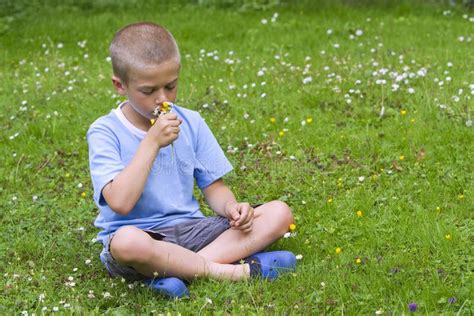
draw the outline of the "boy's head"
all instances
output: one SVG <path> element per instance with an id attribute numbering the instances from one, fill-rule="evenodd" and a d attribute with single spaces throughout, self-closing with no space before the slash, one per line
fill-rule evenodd
<path id="1" fill-rule="evenodd" d="M 127 95 L 129 101 L 141 110 L 147 113 L 152 112 L 155 107 L 165 101 L 175 102 L 180 65 L 180 53 L 176 42 L 170 32 L 160 25 L 146 22 L 127 25 L 116 33 L 109 48 L 114 73 L 112 79 L 117 92 L 122 95 Z"/>

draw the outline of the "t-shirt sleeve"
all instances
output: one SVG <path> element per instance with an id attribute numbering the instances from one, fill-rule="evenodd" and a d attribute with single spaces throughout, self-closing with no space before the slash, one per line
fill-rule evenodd
<path id="1" fill-rule="evenodd" d="M 194 170 L 194 175 L 198 187 L 202 190 L 234 169 L 226 157 L 223 151 L 212 132 L 201 116 L 199 116 L 195 150 L 196 156 L 196 164 Z"/>
<path id="2" fill-rule="evenodd" d="M 114 133 L 106 127 L 100 126 L 92 126 L 87 133 L 87 138 L 89 149 L 89 163 L 92 182 L 94 189 L 94 200 L 98 205 L 103 206 L 107 204 L 102 194 L 102 191 L 105 185 L 112 181 L 116 175 L 120 173 L 125 167 L 120 156 L 120 149 L 118 140 Z"/>

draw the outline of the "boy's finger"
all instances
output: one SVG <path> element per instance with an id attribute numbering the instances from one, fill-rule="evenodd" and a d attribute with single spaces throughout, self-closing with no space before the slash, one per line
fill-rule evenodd
<path id="1" fill-rule="evenodd" d="M 246 230 L 252 227 L 253 226 L 253 222 L 251 221 L 248 222 L 244 224 L 239 227 L 240 230 Z"/>
<path id="2" fill-rule="evenodd" d="M 245 209 L 246 215 L 246 217 L 241 221 L 244 223 L 254 218 L 254 210 L 250 205 L 246 204 L 245 203 L 242 207 L 242 209 Z"/>
<path id="3" fill-rule="evenodd" d="M 240 217 L 240 215 L 238 209 L 239 208 L 232 208 L 230 212 L 231 217 L 234 221 L 238 221 Z"/>
<path id="4" fill-rule="evenodd" d="M 165 118 L 169 120 L 176 120 L 177 118 L 177 114 L 172 112 L 170 112 L 165 114 L 164 113 L 163 118 Z"/>
<path id="5" fill-rule="evenodd" d="M 239 225 L 240 224 L 247 222 L 247 220 L 249 216 L 249 210 L 245 205 L 241 205 L 240 210 L 240 219 L 238 221 Z"/>

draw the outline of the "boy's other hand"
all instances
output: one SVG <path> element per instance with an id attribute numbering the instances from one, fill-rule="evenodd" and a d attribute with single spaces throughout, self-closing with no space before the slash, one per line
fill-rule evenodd
<path id="1" fill-rule="evenodd" d="M 253 220 L 256 216 L 255 217 L 254 209 L 247 203 L 243 203 L 233 202 L 235 203 L 230 203 L 226 205 L 225 212 L 229 220 L 232 229 L 237 229 L 247 233 L 252 230 Z"/>
<path id="2" fill-rule="evenodd" d="M 157 119 L 153 126 L 152 125 L 148 132 L 155 139 L 158 144 L 160 148 L 167 146 L 177 139 L 180 131 L 180 127 L 182 120 L 177 117 L 176 113 L 171 112 L 161 116 Z"/>

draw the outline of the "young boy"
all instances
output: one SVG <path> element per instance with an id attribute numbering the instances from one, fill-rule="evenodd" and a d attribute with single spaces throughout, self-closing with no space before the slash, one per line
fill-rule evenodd
<path id="1" fill-rule="evenodd" d="M 139 23 L 126 26 L 116 33 L 110 46 L 113 69 L 112 82 L 118 94 L 126 96 L 127 100 L 91 125 L 87 133 L 91 177 L 94 189 L 94 200 L 101 211 L 94 224 L 101 229 L 97 239 L 104 244 L 100 257 L 111 276 L 120 276 L 130 281 L 141 280 L 160 293 L 174 297 L 189 295 L 185 282 L 201 276 L 218 279 L 241 280 L 256 277 L 273 280 L 282 272 L 295 269 L 295 255 L 287 251 L 257 253 L 283 236 L 293 222 L 292 212 L 284 202 L 274 201 L 253 207 L 247 203 L 237 202 L 233 194 L 221 178 L 233 169 L 208 126 L 199 113 L 174 105 L 171 112 L 158 117 L 153 114 L 156 107 L 161 108 L 164 102 L 174 102 L 176 98 L 180 66 L 180 54 L 174 38 L 165 28 L 153 23 Z M 217 216 L 205 217 L 193 195 L 194 179 L 202 191 L 207 202 Z"/>

